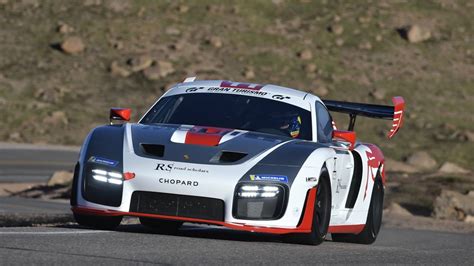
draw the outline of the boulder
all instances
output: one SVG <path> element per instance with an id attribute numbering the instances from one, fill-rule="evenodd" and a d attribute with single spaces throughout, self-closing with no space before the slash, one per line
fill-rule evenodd
<path id="1" fill-rule="evenodd" d="M 68 25 L 64 23 L 60 23 L 60 24 L 57 29 L 58 32 L 62 34 L 66 34 L 74 32 L 74 28 L 73 27 Z"/>
<path id="2" fill-rule="evenodd" d="M 344 40 L 341 38 L 337 38 L 335 42 L 337 46 L 341 46 L 344 45 Z"/>
<path id="3" fill-rule="evenodd" d="M 409 216 L 414 216 L 409 211 L 404 208 L 399 204 L 394 202 L 393 202 L 385 209 L 384 214 L 385 212 L 388 214 L 400 216 L 404 216 L 408 217 Z"/>
<path id="4" fill-rule="evenodd" d="M 435 168 L 436 168 L 437 164 L 436 160 L 430 155 L 425 151 L 418 151 L 410 155 L 405 162 L 417 168 L 419 168 L 425 170 L 431 170 Z"/>
<path id="5" fill-rule="evenodd" d="M 176 36 L 181 34 L 181 32 L 178 28 L 171 26 L 170 26 L 165 29 L 165 32 L 167 35 Z"/>
<path id="6" fill-rule="evenodd" d="M 469 223 L 474 223 L 474 216 L 470 215 L 469 215 L 465 218 L 464 222 Z"/>
<path id="7" fill-rule="evenodd" d="M 153 62 L 153 60 L 150 56 L 146 55 L 140 55 L 142 56 L 135 57 L 128 60 L 127 62 L 130 66 L 132 71 L 135 72 L 137 72 L 145 69 L 151 66 Z"/>
<path id="8" fill-rule="evenodd" d="M 372 44 L 368 41 L 364 41 L 362 42 L 358 45 L 358 47 L 359 49 L 364 50 L 371 50 L 372 48 Z"/>
<path id="9" fill-rule="evenodd" d="M 304 67 L 305 72 L 308 73 L 314 73 L 317 69 L 317 68 L 316 64 L 312 63 L 308 63 L 310 64 L 306 64 Z"/>
<path id="10" fill-rule="evenodd" d="M 180 13 L 187 13 L 189 10 L 189 6 L 182 4 L 181 4 L 177 7 L 177 11 Z"/>
<path id="11" fill-rule="evenodd" d="M 113 61 L 109 69 L 112 75 L 123 77 L 127 77 L 130 76 L 131 72 L 124 67 L 120 66 L 118 62 L 114 61 Z"/>
<path id="12" fill-rule="evenodd" d="M 320 85 L 321 86 L 317 86 L 317 87 L 314 91 L 315 94 L 319 97 L 323 97 L 329 94 L 329 90 L 324 86 Z"/>
<path id="13" fill-rule="evenodd" d="M 63 111 L 54 111 L 51 115 L 46 117 L 43 119 L 43 123 L 48 124 L 46 125 L 56 126 L 63 125 L 67 125 L 69 121 L 68 120 L 66 113 Z"/>
<path id="14" fill-rule="evenodd" d="M 403 28 L 399 30 L 402 36 L 403 37 L 411 43 L 419 43 L 427 40 L 431 38 L 431 32 L 427 29 L 419 25 L 414 24 L 416 25 L 411 25 Z"/>
<path id="15" fill-rule="evenodd" d="M 385 169 L 387 172 L 391 172 L 410 173 L 414 173 L 418 172 L 417 168 L 413 166 L 406 163 L 394 160 L 389 158 L 385 158 Z"/>
<path id="16" fill-rule="evenodd" d="M 449 174 L 468 174 L 470 171 L 459 166 L 453 163 L 449 162 L 445 162 L 439 169 L 439 172 Z"/>
<path id="17" fill-rule="evenodd" d="M 102 0 L 84 0 L 83 3 L 83 5 L 87 7 L 88 6 L 98 6 L 102 4 Z"/>
<path id="18" fill-rule="evenodd" d="M 385 99 L 386 92 L 384 91 L 386 90 L 381 89 L 376 89 L 372 91 L 368 94 L 371 96 L 375 99 L 377 100 L 381 100 Z"/>
<path id="19" fill-rule="evenodd" d="M 68 171 L 58 171 L 54 173 L 53 174 L 50 178 L 47 183 L 48 186 L 64 185 L 68 185 L 72 183 L 73 175 L 73 173 Z"/>
<path id="20" fill-rule="evenodd" d="M 85 45 L 80 37 L 75 36 L 73 37 L 69 37 L 64 40 L 60 45 L 62 51 L 68 54 L 76 54 L 81 52 L 85 49 Z"/>
<path id="21" fill-rule="evenodd" d="M 433 207 L 433 217 L 440 219 L 457 220 L 464 221 L 468 215 L 474 216 L 474 201 L 473 197 L 468 195 L 464 195 L 458 192 L 454 191 L 446 190 L 442 190 L 439 196 L 435 199 Z"/>
<path id="22" fill-rule="evenodd" d="M 150 67 L 143 70 L 143 73 L 146 78 L 150 80 L 157 80 L 161 78 L 163 78 L 171 74 L 175 71 L 171 62 L 165 61 L 158 61 L 157 63 Z"/>
<path id="23" fill-rule="evenodd" d="M 474 132 L 470 131 L 466 131 L 462 133 L 461 134 L 461 138 L 466 141 L 470 142 L 474 142 Z"/>
<path id="24" fill-rule="evenodd" d="M 104 7 L 114 12 L 119 13 L 126 11 L 131 8 L 132 4 L 133 4 L 131 0 L 119 0 L 121 1 L 115 0 L 103 0 Z"/>
<path id="25" fill-rule="evenodd" d="M 309 60 L 313 58 L 313 54 L 312 54 L 311 50 L 307 49 L 305 49 L 303 50 L 298 53 L 298 57 L 302 60 Z"/>
<path id="26" fill-rule="evenodd" d="M 247 79 L 251 79 L 255 78 L 255 73 L 253 69 L 249 67 L 247 67 L 243 72 L 243 76 Z"/>
<path id="27" fill-rule="evenodd" d="M 344 30 L 343 26 L 340 25 L 340 24 L 337 24 L 330 26 L 329 30 L 336 35 L 340 35 L 342 34 Z"/>
<path id="28" fill-rule="evenodd" d="M 221 48 L 223 45 L 223 43 L 220 37 L 216 36 L 212 36 L 207 39 L 207 43 L 214 47 L 215 48 Z"/>
<path id="29" fill-rule="evenodd" d="M 21 133 L 17 132 L 13 132 L 9 134 L 8 139 L 9 141 L 14 142 L 21 142 L 23 141 L 23 137 L 22 137 Z"/>

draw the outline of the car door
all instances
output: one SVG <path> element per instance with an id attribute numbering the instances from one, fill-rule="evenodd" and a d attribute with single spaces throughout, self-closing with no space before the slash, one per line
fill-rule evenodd
<path id="1" fill-rule="evenodd" d="M 336 152 L 334 159 L 334 173 L 331 174 L 332 178 L 331 182 L 332 196 L 332 208 L 337 210 L 342 208 L 345 206 L 345 202 L 349 189 L 353 166 L 353 159 L 352 155 L 345 145 L 336 141 L 333 141 L 332 136 L 333 128 L 332 119 L 328 111 L 324 105 L 318 101 L 316 103 L 317 127 L 317 134 L 318 142 L 322 143 L 326 143 L 334 148 Z"/>

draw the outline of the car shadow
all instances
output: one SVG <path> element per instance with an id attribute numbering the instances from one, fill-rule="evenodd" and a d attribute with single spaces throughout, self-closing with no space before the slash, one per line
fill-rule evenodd
<path id="1" fill-rule="evenodd" d="M 224 227 L 200 225 L 185 223 L 180 229 L 174 232 L 163 232 L 154 230 L 141 225 L 142 224 L 123 224 L 111 231 L 120 232 L 146 234 L 153 234 L 174 236 L 181 237 L 186 237 L 210 239 L 235 241 L 254 242 L 283 242 L 283 237 L 279 235 L 241 231 L 229 229 Z M 91 228 L 86 227 L 75 224 L 64 224 L 54 226 L 60 228 L 81 229 L 85 229 L 90 230 Z"/>

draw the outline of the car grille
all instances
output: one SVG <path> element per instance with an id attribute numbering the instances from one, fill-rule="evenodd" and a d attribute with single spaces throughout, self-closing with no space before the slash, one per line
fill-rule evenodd
<path id="1" fill-rule="evenodd" d="M 132 195 L 130 210 L 130 212 L 164 215 L 211 220 L 224 221 L 224 203 L 222 200 L 210 198 L 162 193 L 136 191 Z"/>

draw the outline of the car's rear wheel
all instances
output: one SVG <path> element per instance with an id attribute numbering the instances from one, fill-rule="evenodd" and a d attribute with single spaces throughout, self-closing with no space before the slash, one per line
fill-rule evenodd
<path id="1" fill-rule="evenodd" d="M 311 245 L 317 245 L 321 243 L 325 240 L 327 233 L 329 225 L 331 214 L 331 189 L 329 181 L 329 174 L 325 168 L 321 173 L 320 179 L 319 183 L 317 187 L 316 197 L 313 215 L 312 230 L 310 233 L 304 234 L 294 234 L 287 236 L 286 240 L 293 243 L 297 243 Z"/>
<path id="2" fill-rule="evenodd" d="M 362 232 L 358 234 L 331 234 L 333 241 L 340 242 L 347 242 L 365 244 L 370 244 L 374 243 L 377 237 L 381 227 L 382 221 L 383 208 L 384 190 L 382 182 L 379 176 L 375 181 L 366 224 Z"/>
<path id="3" fill-rule="evenodd" d="M 96 216 L 86 215 L 74 213 L 74 217 L 77 223 L 82 226 L 98 229 L 112 230 L 119 226 L 122 220 L 122 216 Z"/>
<path id="4" fill-rule="evenodd" d="M 173 233 L 177 231 L 181 226 L 184 222 L 158 219 L 144 217 L 140 217 L 139 219 L 141 224 L 146 227 L 156 232 L 167 233 Z"/>

